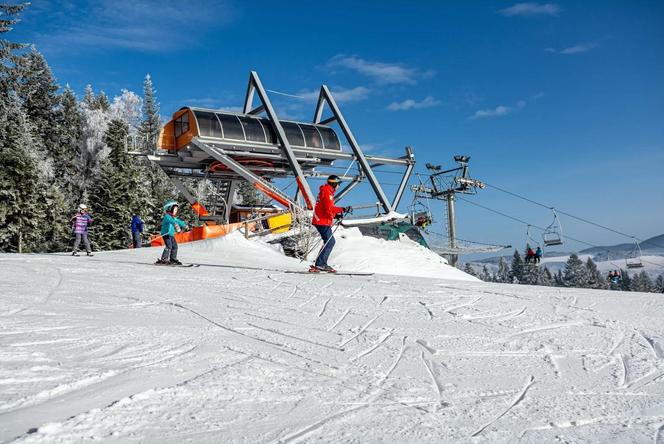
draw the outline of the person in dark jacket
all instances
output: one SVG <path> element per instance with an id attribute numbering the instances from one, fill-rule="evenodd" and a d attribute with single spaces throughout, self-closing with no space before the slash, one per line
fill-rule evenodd
<path id="1" fill-rule="evenodd" d="M 75 240 L 72 253 L 73 256 L 78 256 L 78 248 L 81 241 L 83 241 L 88 256 L 93 256 L 88 234 L 88 225 L 93 222 L 93 218 L 88 212 L 88 207 L 84 204 L 79 204 L 79 212 L 71 218 L 72 224 L 72 229 L 75 236 Z"/>
<path id="2" fill-rule="evenodd" d="M 142 235 L 144 228 L 144 223 L 141 219 L 139 215 L 133 214 L 131 222 L 132 242 L 134 248 L 140 248 L 142 245 Z"/>
<path id="3" fill-rule="evenodd" d="M 318 231 L 324 244 L 315 262 L 311 267 L 310 272 L 337 272 L 327 262 L 335 243 L 332 230 L 333 220 L 342 218 L 344 213 L 348 213 L 352 210 L 351 207 L 337 207 L 334 203 L 334 194 L 341 182 L 338 176 L 332 175 L 328 177 L 326 184 L 320 187 L 319 193 L 315 207 L 312 223 Z"/>

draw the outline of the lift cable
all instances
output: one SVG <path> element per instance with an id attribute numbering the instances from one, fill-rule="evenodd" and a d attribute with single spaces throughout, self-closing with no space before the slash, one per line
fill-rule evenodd
<path id="1" fill-rule="evenodd" d="M 487 186 L 494 189 L 510 195 L 539 206 L 550 210 L 554 210 L 569 217 L 594 226 L 604 229 L 623 236 L 640 242 L 644 242 L 644 240 L 640 239 L 633 235 L 619 231 L 609 227 L 572 214 L 549 205 L 544 204 L 531 199 L 524 196 L 507 190 L 492 184 L 486 183 Z M 648 244 L 664 248 L 664 246 L 655 244 L 649 241 Z"/>
<path id="2" fill-rule="evenodd" d="M 526 221 L 512 216 L 497 210 L 490 208 L 467 199 L 457 195 L 457 198 L 472 205 L 479 207 L 486 210 L 510 219 L 525 225 L 544 231 L 545 228 L 530 223 Z M 609 253 L 615 252 L 602 246 L 598 246 L 582 240 L 574 238 L 566 234 L 566 238 L 571 240 L 588 246 L 594 248 L 599 248 L 606 251 Z M 650 264 L 655 266 L 664 268 L 664 265 L 654 262 L 642 259 L 641 260 L 642 262 Z"/>

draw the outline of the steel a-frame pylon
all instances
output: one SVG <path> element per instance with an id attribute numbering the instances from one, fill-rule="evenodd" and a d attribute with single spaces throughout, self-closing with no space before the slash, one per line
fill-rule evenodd
<path id="1" fill-rule="evenodd" d="M 243 110 L 244 114 L 256 115 L 265 112 L 273 125 L 280 145 L 294 174 L 298 188 L 305 202 L 307 209 L 312 210 L 316 200 L 292 149 L 280 120 L 277 115 L 262 84 L 258 75 L 255 71 L 251 71 Z M 253 104 L 255 94 L 257 92 L 261 105 L 254 108 Z"/>

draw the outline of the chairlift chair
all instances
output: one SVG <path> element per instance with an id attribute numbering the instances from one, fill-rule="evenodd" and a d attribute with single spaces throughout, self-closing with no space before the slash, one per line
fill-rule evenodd
<path id="1" fill-rule="evenodd" d="M 639 243 L 635 240 L 635 245 L 633 250 L 627 255 L 625 259 L 627 268 L 631 269 L 636 268 L 642 268 L 644 267 L 643 263 L 641 259 L 641 251 Z"/>
<path id="2" fill-rule="evenodd" d="M 543 241 L 545 246 L 551 246 L 562 245 L 563 243 L 562 226 L 558 217 L 554 209 L 551 208 L 554 218 L 551 224 L 546 228 L 542 234 Z"/>

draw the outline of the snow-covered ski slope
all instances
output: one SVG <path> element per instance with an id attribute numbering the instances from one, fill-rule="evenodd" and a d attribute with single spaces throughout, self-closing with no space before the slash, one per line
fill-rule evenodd
<path id="1" fill-rule="evenodd" d="M 664 299 L 662 295 L 522 286 L 380 274 L 365 276 L 300 275 L 275 270 L 305 267 L 262 244 L 238 238 L 181 246 L 181 260 L 206 264 L 196 268 L 152 267 L 158 249 L 100 253 L 91 258 L 60 255 L 0 255 L 0 441 L 33 442 L 266 442 L 663 442 L 664 436 Z M 340 239 L 337 264 L 343 264 L 344 242 Z"/>

